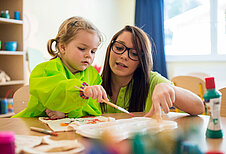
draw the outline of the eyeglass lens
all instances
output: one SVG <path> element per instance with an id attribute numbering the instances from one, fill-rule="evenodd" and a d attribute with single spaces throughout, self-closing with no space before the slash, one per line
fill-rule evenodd
<path id="1" fill-rule="evenodd" d="M 113 44 L 112 49 L 116 54 L 123 54 L 127 49 L 128 51 L 128 57 L 132 60 L 137 61 L 138 59 L 138 54 L 136 50 L 131 48 L 126 47 L 125 45 L 120 43 L 121 42 L 116 42 L 116 40 Z"/>

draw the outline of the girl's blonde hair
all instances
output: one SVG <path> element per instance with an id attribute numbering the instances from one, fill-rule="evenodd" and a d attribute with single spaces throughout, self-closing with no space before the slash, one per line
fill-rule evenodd
<path id="1" fill-rule="evenodd" d="M 94 32 L 98 35 L 100 43 L 101 41 L 102 43 L 102 37 L 100 32 L 92 23 L 85 19 L 81 17 L 77 16 L 73 17 L 72 17 L 64 21 L 61 25 L 58 31 L 58 33 L 55 39 L 50 39 L 47 43 L 47 48 L 48 52 L 51 56 L 55 58 L 60 56 L 59 49 L 59 45 L 60 43 L 65 44 L 67 45 L 69 42 L 76 38 L 76 36 L 80 30 L 84 30 L 92 32 Z M 55 50 L 52 49 L 52 45 L 54 41 L 55 43 Z"/>

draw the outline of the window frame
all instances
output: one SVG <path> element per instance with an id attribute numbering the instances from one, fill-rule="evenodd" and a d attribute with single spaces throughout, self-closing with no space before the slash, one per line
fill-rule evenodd
<path id="1" fill-rule="evenodd" d="M 165 51 L 166 61 L 169 62 L 189 62 L 194 61 L 194 62 L 198 61 L 202 62 L 207 61 L 226 61 L 226 54 L 219 54 L 218 51 L 218 31 L 216 23 L 217 23 L 218 13 L 218 0 L 209 0 L 210 2 L 210 34 L 211 50 L 210 54 L 206 55 L 167 55 Z"/>

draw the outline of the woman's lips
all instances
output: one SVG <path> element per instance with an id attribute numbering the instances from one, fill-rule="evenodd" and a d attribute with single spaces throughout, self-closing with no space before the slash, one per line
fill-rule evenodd
<path id="1" fill-rule="evenodd" d="M 116 65 L 126 68 L 127 68 L 129 67 L 124 64 L 119 62 L 116 62 Z"/>

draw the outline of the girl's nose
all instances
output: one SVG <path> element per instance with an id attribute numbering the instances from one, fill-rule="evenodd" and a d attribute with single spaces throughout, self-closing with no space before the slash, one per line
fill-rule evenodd
<path id="1" fill-rule="evenodd" d="M 89 51 L 85 54 L 85 58 L 90 58 L 91 56 L 91 51 Z"/>

